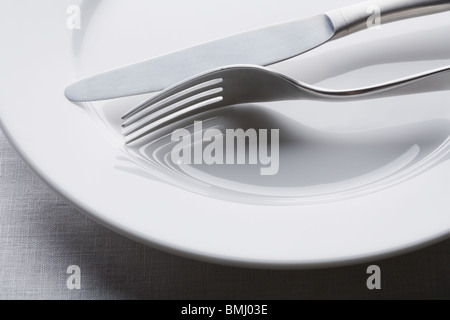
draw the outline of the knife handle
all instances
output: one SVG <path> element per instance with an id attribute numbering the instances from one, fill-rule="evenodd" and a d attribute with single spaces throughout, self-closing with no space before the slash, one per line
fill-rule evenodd
<path id="1" fill-rule="evenodd" d="M 374 26 L 373 19 L 380 18 L 379 22 L 383 24 L 411 18 L 423 16 L 442 12 L 450 10 L 450 0 L 371 0 L 332 11 L 326 13 L 332 21 L 335 28 L 335 34 L 334 39 L 367 29 Z"/>

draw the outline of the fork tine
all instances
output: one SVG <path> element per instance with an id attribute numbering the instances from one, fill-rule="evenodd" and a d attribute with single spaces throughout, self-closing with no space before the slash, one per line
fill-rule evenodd
<path id="1" fill-rule="evenodd" d="M 143 108 L 139 112 L 134 114 L 128 118 L 122 123 L 122 127 L 126 128 L 153 114 L 165 109 L 182 101 L 187 100 L 192 97 L 200 94 L 220 83 L 224 80 L 221 79 L 212 80 L 188 87 L 187 89 L 180 91 L 175 89 L 168 91 L 163 99 L 159 99 L 155 102 L 150 102 Z"/>
<path id="2" fill-rule="evenodd" d="M 222 96 L 217 96 L 200 102 L 191 106 L 179 109 L 178 111 L 169 114 L 164 117 L 157 120 L 148 124 L 144 127 L 139 130 L 132 136 L 128 135 L 128 139 L 124 140 L 126 144 L 130 144 L 139 140 L 160 129 L 177 122 L 183 119 L 186 119 L 197 114 L 217 108 L 219 103 L 224 100 Z"/>
<path id="3" fill-rule="evenodd" d="M 214 88 L 209 90 L 192 95 L 182 100 L 177 100 L 175 103 L 166 105 L 163 107 L 145 116 L 143 116 L 136 120 L 132 123 L 127 126 L 123 132 L 123 134 L 125 137 L 136 132 L 154 122 L 178 111 L 203 102 L 210 99 L 218 96 L 223 90 L 223 88 Z"/>
<path id="4" fill-rule="evenodd" d="M 165 104 L 189 94 L 194 92 L 199 91 L 219 83 L 224 80 L 220 78 L 215 79 L 211 79 L 211 77 L 204 77 L 195 80 L 195 81 L 186 82 L 176 86 L 168 89 L 157 95 L 143 102 L 122 116 L 122 120 L 124 120 L 125 127 L 129 122 L 133 122 L 133 119 L 140 118 L 139 114 L 150 112 L 153 110 L 162 108 Z"/>

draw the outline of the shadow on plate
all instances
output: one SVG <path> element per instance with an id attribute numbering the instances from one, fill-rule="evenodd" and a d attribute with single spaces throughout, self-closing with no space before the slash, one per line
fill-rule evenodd
<path id="1" fill-rule="evenodd" d="M 445 159 L 448 149 L 450 130 L 449 120 L 433 120 L 360 132 L 337 132 L 320 130 L 306 126 L 263 106 L 253 105 L 242 105 L 223 108 L 202 114 L 194 119 L 190 118 L 149 136 L 143 142 L 125 149 L 130 161 L 140 165 L 141 171 L 133 164 L 120 166 L 116 168 L 141 176 L 167 182 L 192 191 L 206 195 L 234 201 L 262 204 L 293 204 L 319 202 L 342 199 L 372 192 L 391 186 L 411 178 Z M 233 149 L 235 164 L 226 164 L 226 141 L 223 141 L 221 151 L 224 164 L 195 164 L 193 160 L 196 148 L 204 152 L 212 141 L 201 141 L 201 147 L 195 139 L 194 120 L 202 122 L 203 134 L 212 128 L 221 134 L 216 139 L 227 139 L 227 130 L 255 130 L 256 140 L 245 139 L 245 164 L 237 164 L 237 148 Z M 271 161 L 279 167 L 274 175 L 261 175 L 261 168 L 265 166 L 261 162 L 250 164 L 251 151 L 260 149 L 261 129 L 279 130 L 279 154 L 271 154 Z M 172 133 L 179 128 L 183 128 L 189 131 L 189 144 L 185 146 L 191 153 L 191 164 L 173 162 L 172 157 L 175 148 L 180 141 L 172 139 Z M 269 141 L 268 150 L 274 150 L 272 141 Z"/>

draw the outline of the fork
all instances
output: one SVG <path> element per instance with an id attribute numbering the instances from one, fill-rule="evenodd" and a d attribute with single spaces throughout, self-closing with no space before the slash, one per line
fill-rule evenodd
<path id="1" fill-rule="evenodd" d="M 346 90 L 329 90 L 300 82 L 285 75 L 264 67 L 249 65 L 235 65 L 212 70 L 188 79 L 173 86 L 148 99 L 125 114 L 122 118 L 123 134 L 127 145 L 139 140 L 164 127 L 202 112 L 226 106 L 246 103 L 267 102 L 289 100 L 301 100 L 306 99 L 326 101 L 355 100 L 393 96 L 450 89 L 449 78 L 450 66 L 429 71 L 404 78 L 371 86 Z"/>

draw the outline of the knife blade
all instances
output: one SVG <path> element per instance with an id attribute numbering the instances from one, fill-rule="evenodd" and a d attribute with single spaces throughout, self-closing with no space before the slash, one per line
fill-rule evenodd
<path id="1" fill-rule="evenodd" d="M 79 102 L 105 100 L 160 91 L 196 74 L 218 67 L 236 64 L 252 64 L 266 66 L 294 57 L 313 49 L 327 42 L 368 28 L 367 20 L 372 15 L 374 10 L 378 9 L 381 16 L 381 23 L 387 23 L 409 18 L 432 14 L 450 10 L 450 0 L 371 0 L 315 16 L 245 32 L 195 46 L 96 75 L 76 82 L 68 86 L 65 91 L 65 95 L 70 101 Z"/>

